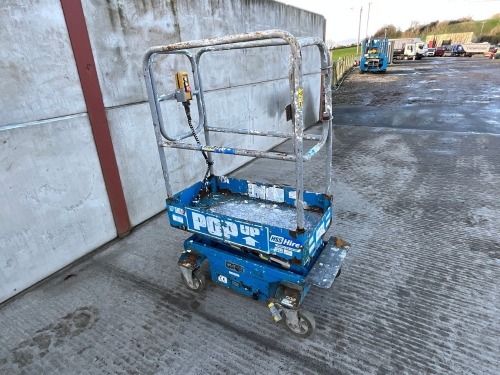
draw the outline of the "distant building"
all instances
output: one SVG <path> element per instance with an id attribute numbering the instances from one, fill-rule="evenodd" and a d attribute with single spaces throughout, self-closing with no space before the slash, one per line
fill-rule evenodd
<path id="1" fill-rule="evenodd" d="M 433 35 L 429 35 L 425 38 L 427 43 L 434 41 L 433 45 L 436 46 L 455 44 L 473 43 L 479 40 L 473 32 L 465 32 L 463 33 L 454 33 Z"/>

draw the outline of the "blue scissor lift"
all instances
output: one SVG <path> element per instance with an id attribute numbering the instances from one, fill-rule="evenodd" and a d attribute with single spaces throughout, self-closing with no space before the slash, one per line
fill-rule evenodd
<path id="1" fill-rule="evenodd" d="M 388 54 L 389 42 L 387 37 L 380 37 L 378 38 L 367 38 L 362 41 L 361 50 L 361 56 L 359 68 L 361 73 L 368 72 L 386 72 L 388 65 Z"/>
<path id="2" fill-rule="evenodd" d="M 184 243 L 184 249 L 179 259 L 182 280 L 192 291 L 201 291 L 206 284 L 205 275 L 198 270 L 206 258 L 210 266 L 211 279 L 221 285 L 267 304 L 275 321 L 284 321 L 287 328 L 300 337 L 308 337 L 315 328 L 315 320 L 311 313 L 300 308 L 311 285 L 329 289 L 339 272 L 350 245 L 337 237 L 323 238 L 331 224 L 333 214 L 331 187 L 332 153 L 331 83 L 329 54 L 325 44 L 320 38 L 297 38 L 284 30 L 266 30 L 258 32 L 227 36 L 218 38 L 184 42 L 150 48 L 144 56 L 144 73 L 167 192 L 167 212 L 171 226 L 193 233 Z M 290 133 L 244 129 L 210 127 L 208 123 L 199 67 L 200 57 L 207 52 L 264 47 L 289 45 L 290 104 L 287 108 L 287 116 L 293 126 Z M 295 163 L 296 179 L 294 187 L 248 181 L 214 174 L 212 153 L 276 159 Z M 317 47 L 320 53 L 321 89 L 322 96 L 319 120 L 322 126 L 322 134 L 304 134 L 302 52 L 303 47 Z M 171 187 L 164 147 L 192 150 L 202 152 L 207 164 L 207 172 L 202 180 L 174 194 Z M 211 132 L 230 133 L 239 136 L 252 135 L 293 139 L 295 152 L 289 153 L 214 146 L 209 141 Z M 187 72 L 176 72 L 176 91 L 169 94 L 158 94 L 154 66 L 157 55 L 179 55 L 188 59 L 192 68 L 193 86 Z M 324 193 L 305 191 L 303 181 L 303 164 L 311 159 L 322 147 L 326 147 L 326 188 Z M 175 135 L 170 134 L 164 121 L 161 102 L 165 100 L 175 100 L 184 106 L 190 131 Z M 196 100 L 199 121 L 195 127 L 191 122 L 190 100 Z M 318 142 L 309 150 L 303 152 L 304 139 Z M 194 137 L 196 144 L 181 141 L 189 137 Z M 204 132 L 205 144 L 201 144 L 198 134 Z"/>

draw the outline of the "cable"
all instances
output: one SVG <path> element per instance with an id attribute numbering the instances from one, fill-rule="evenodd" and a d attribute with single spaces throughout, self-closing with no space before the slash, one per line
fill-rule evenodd
<path id="1" fill-rule="evenodd" d="M 207 165 L 207 169 L 204 177 L 202 183 L 202 188 L 199 193 L 198 198 L 200 196 L 202 191 L 208 191 L 208 180 L 210 176 L 210 170 L 213 163 L 209 158 L 206 152 L 202 150 L 202 154 L 205 160 Z M 190 111 L 190 101 L 184 101 L 182 103 L 184 107 L 189 126 L 191 130 L 193 136 L 197 144 L 197 145 L 201 145 L 199 138 L 196 133 L 193 125 L 191 116 Z"/>

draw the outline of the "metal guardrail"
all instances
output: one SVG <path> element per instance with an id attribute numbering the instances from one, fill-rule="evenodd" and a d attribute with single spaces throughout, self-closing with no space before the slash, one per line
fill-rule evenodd
<path id="1" fill-rule="evenodd" d="M 328 50 L 324 41 L 319 38 L 296 38 L 286 31 L 277 29 L 225 36 L 217 38 L 180 42 L 172 44 L 155 46 L 148 49 L 143 57 L 143 68 L 146 85 L 165 183 L 168 199 L 173 196 L 166 158 L 162 147 L 192 150 L 207 153 L 208 171 L 213 174 L 210 153 L 216 153 L 293 161 L 296 165 L 295 201 L 297 216 L 297 231 L 303 231 L 305 222 L 304 208 L 306 204 L 304 200 L 303 163 L 307 161 L 325 145 L 327 149 L 326 178 L 326 195 L 331 196 L 332 147 L 331 84 L 331 68 Z M 198 67 L 201 55 L 206 52 L 270 46 L 280 46 L 285 44 L 289 45 L 289 67 L 288 72 L 291 115 L 291 132 L 287 134 L 270 130 L 257 132 L 251 129 L 236 129 L 229 127 L 222 128 L 209 126 L 207 118 L 201 79 Z M 164 118 L 160 104 L 162 100 L 176 100 L 176 94 L 161 94 L 157 92 L 156 83 L 153 67 L 156 56 L 161 54 L 166 55 L 183 55 L 190 61 L 194 86 L 192 90 L 199 110 L 199 124 L 188 131 L 177 134 L 170 134 L 167 129 L 170 124 Z M 304 151 L 304 125 L 302 55 L 302 47 L 316 46 L 320 54 L 321 94 L 319 121 L 324 127 L 320 138 L 307 136 L 307 138 L 317 140 L 317 144 L 307 151 Z M 210 132 L 217 132 L 278 137 L 293 139 L 294 153 L 285 153 L 254 149 L 215 146 L 210 143 Z M 204 130 L 205 144 L 200 143 L 196 135 Z M 197 143 L 185 143 L 180 141 L 193 135 Z M 196 55 L 189 50 L 197 49 Z"/>

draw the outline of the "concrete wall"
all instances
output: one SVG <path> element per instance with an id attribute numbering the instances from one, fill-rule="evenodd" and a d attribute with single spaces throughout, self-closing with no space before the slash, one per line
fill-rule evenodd
<path id="1" fill-rule="evenodd" d="M 0 236 L 0 301 L 7 299 L 115 237 L 116 233 L 90 126 L 63 14 L 59 2 L 51 0 L 16 1 L 9 0 L 0 6 L 0 134 Z"/>
<path id="2" fill-rule="evenodd" d="M 8 0 L 0 6 L 0 128 L 0 174 L 3 193 L 0 200 L 0 301 L 7 299 L 115 237 L 116 233 L 63 15 L 59 2 L 48 0 Z M 134 226 L 164 209 L 165 192 L 142 72 L 142 56 L 149 46 L 273 28 L 285 29 L 296 35 L 323 36 L 324 18 L 277 2 L 253 0 L 240 1 L 218 0 L 194 2 L 188 0 L 112 1 L 82 0 L 84 10 L 131 222 Z M 286 129 L 283 109 L 288 102 L 288 54 L 253 50 L 231 54 L 213 53 L 202 58 L 209 122 L 215 126 Z M 190 151 L 166 150 L 175 191 L 199 179 L 205 170 L 201 158 Z M 164 83 L 160 88 L 166 92 L 173 91 L 173 71 L 185 68 L 186 62 L 174 58 L 159 65 L 157 73 Z M 234 137 L 215 137 L 213 143 L 238 147 L 271 148 L 277 141 L 251 137 L 234 142 Z M 318 68 L 306 76 L 305 92 L 306 104 L 316 112 L 318 97 Z M 188 129 L 177 103 L 167 103 L 165 109 L 173 131 Z M 220 156 L 216 159 L 217 174 L 226 174 L 247 160 Z M 319 65 L 316 53 L 307 52 L 304 65 Z M 306 120 L 314 123 L 314 115 Z M 196 167 L 191 164 L 196 157 Z"/>

